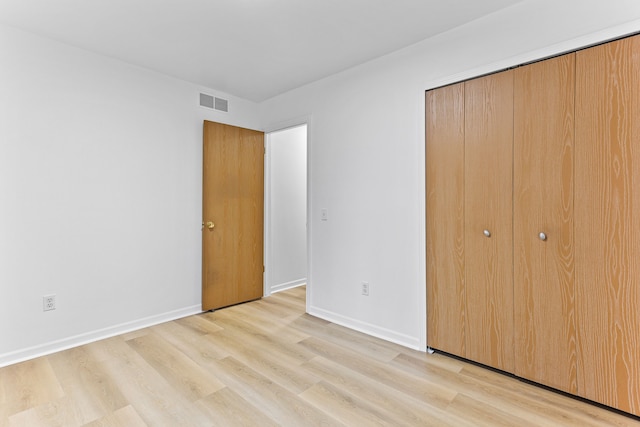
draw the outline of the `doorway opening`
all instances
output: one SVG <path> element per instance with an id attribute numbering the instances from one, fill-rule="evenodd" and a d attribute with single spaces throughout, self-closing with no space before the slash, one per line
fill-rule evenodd
<path id="1" fill-rule="evenodd" d="M 308 284 L 308 270 L 307 193 L 307 123 L 270 132 L 265 135 L 265 257 L 264 296 L 287 289 Z"/>

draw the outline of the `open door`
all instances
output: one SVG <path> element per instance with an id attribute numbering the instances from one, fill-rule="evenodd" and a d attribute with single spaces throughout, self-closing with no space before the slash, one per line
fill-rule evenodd
<path id="1" fill-rule="evenodd" d="M 256 131 L 213 122 L 205 121 L 203 132 L 203 232 L 202 309 L 206 311 L 256 299 L 263 297 L 263 282 L 264 266 L 263 262 L 264 190 L 264 133 Z"/>

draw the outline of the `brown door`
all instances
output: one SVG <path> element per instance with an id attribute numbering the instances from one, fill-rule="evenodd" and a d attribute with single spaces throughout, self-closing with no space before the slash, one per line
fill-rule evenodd
<path id="1" fill-rule="evenodd" d="M 469 359 L 506 371 L 513 372 L 514 366 L 513 335 L 513 258 L 512 235 L 513 95 L 513 71 L 508 71 L 465 82 L 465 227 L 465 282 L 466 316 L 465 321 L 466 355 Z"/>
<path id="2" fill-rule="evenodd" d="M 426 227 L 427 257 L 427 341 L 429 347 L 465 357 L 464 314 L 465 310 L 464 287 L 464 83 L 431 90 L 426 93 L 426 182 L 427 204 Z"/>
<path id="3" fill-rule="evenodd" d="M 575 238 L 576 276 L 576 298 L 579 354 L 578 361 L 578 395 L 640 416 L 640 97 L 640 35 L 580 51 L 576 55 Z"/>
<path id="4" fill-rule="evenodd" d="M 515 347 L 516 375 L 571 393 L 576 393 L 576 349 L 573 242 L 573 188 L 575 53 L 521 67 L 515 70 L 514 101 L 514 285 Z"/>
<path id="5" fill-rule="evenodd" d="M 263 297 L 263 201 L 264 133 L 257 131 L 206 121 L 203 130 L 203 260 L 202 309 L 206 311 Z"/>

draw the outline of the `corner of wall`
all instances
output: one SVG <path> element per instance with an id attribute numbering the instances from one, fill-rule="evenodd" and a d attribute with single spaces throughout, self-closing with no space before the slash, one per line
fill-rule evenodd
<path id="1" fill-rule="evenodd" d="M 406 347 L 416 350 L 421 350 L 421 337 L 414 337 L 400 333 L 349 317 L 345 316 L 320 308 L 311 305 L 308 310 L 309 314 L 331 322 L 357 331 L 378 338 Z"/>

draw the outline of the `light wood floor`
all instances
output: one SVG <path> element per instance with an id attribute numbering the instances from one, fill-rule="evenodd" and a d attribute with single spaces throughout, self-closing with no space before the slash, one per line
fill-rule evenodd
<path id="1" fill-rule="evenodd" d="M 305 289 L 301 287 L 250 303 L 178 320 L 0 369 L 0 426 L 202 426 L 375 426 L 639 426 L 637 420 L 591 405 L 443 355 L 428 355 L 379 340 L 304 314 Z"/>

